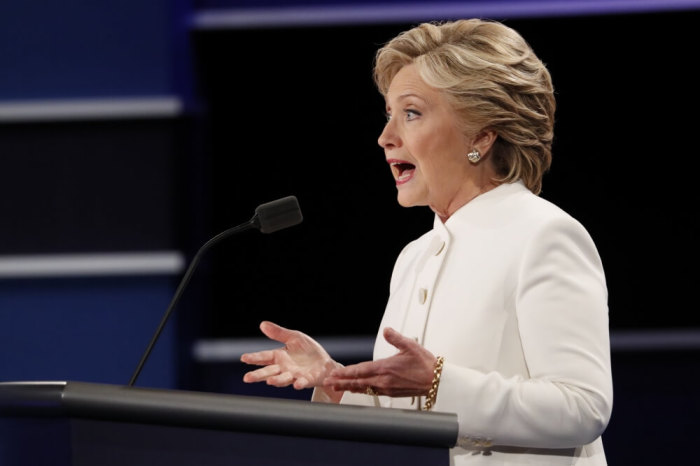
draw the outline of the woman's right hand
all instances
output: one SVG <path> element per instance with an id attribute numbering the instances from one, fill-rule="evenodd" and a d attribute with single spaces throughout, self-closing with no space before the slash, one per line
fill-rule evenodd
<path id="1" fill-rule="evenodd" d="M 332 370 L 343 366 L 333 360 L 321 345 L 307 335 L 299 331 L 287 329 L 268 321 L 263 321 L 260 325 L 260 329 L 268 338 L 283 343 L 283 347 L 275 349 L 243 354 L 240 358 L 242 362 L 263 367 L 246 373 L 243 378 L 243 382 L 250 383 L 265 381 L 269 385 L 280 387 L 291 385 L 297 390 L 315 387 L 322 387 L 324 380 Z"/>

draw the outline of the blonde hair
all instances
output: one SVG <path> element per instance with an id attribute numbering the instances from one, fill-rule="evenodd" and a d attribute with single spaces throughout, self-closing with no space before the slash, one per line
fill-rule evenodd
<path id="1" fill-rule="evenodd" d="M 444 91 L 453 107 L 459 114 L 464 128 L 476 126 L 480 129 L 491 128 L 498 136 L 491 150 L 491 157 L 499 177 L 497 181 L 505 183 L 521 180 L 536 195 L 542 190 L 542 177 L 551 165 L 551 151 L 556 103 L 550 74 L 546 67 L 518 32 L 498 22 L 470 19 L 457 21 L 424 23 L 401 33 L 378 50 L 375 57 L 374 80 L 380 92 L 385 96 L 392 80 L 399 70 L 407 64 L 416 64 L 422 78 L 428 85 Z"/>

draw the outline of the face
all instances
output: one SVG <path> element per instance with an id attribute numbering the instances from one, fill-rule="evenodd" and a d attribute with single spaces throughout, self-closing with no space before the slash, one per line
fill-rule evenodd
<path id="1" fill-rule="evenodd" d="M 415 65 L 411 64 L 402 68 L 393 79 L 386 96 L 387 123 L 377 142 L 382 147 L 395 179 L 399 204 L 405 207 L 426 205 L 445 219 L 466 201 L 462 201 L 469 195 L 469 164 L 465 154 L 471 150 L 470 142 L 458 126 L 458 119 L 442 92 L 427 85 L 421 78 Z"/>

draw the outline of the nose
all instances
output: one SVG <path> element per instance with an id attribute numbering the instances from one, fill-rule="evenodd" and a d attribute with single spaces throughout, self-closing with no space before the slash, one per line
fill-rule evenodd
<path id="1" fill-rule="evenodd" d="M 400 145 L 400 141 L 393 127 L 392 121 L 390 119 L 386 124 L 378 139 L 378 144 L 386 150 L 392 148 L 396 147 Z"/>

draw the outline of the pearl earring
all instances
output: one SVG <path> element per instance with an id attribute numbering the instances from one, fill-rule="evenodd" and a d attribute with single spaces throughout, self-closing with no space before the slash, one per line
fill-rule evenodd
<path id="1" fill-rule="evenodd" d="M 481 159 L 481 155 L 477 148 L 472 150 L 472 151 L 467 154 L 467 157 L 471 163 L 475 164 L 476 163 Z"/>

